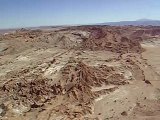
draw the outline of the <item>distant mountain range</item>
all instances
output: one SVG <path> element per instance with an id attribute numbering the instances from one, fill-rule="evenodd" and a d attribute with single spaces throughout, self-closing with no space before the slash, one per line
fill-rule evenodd
<path id="1" fill-rule="evenodd" d="M 160 20 L 156 20 L 144 19 L 139 19 L 141 20 L 131 21 L 127 21 L 113 22 L 100 23 L 100 25 L 105 25 L 118 26 L 132 25 L 135 26 L 142 26 L 140 25 L 147 26 L 151 25 L 154 26 L 160 26 Z"/>
<path id="2" fill-rule="evenodd" d="M 126 26 L 130 25 L 137 26 L 150 26 L 148 25 L 155 26 L 160 26 L 160 20 L 143 19 L 138 19 L 140 20 L 132 21 L 128 21 L 112 22 L 99 23 L 95 24 L 88 24 L 91 25 L 103 25 L 118 26 Z M 63 28 L 68 26 L 66 25 L 64 26 L 63 24 L 63 26 L 59 25 L 60 26 L 47 26 L 31 27 L 25 27 L 28 29 L 50 29 Z M 8 29 L 0 29 L 0 34 L 2 34 L 12 32 L 18 29 L 19 29 L 21 28 L 17 28 L 13 29 L 12 28 Z M 82 26 L 80 25 L 67 25 L 69 26 Z"/>

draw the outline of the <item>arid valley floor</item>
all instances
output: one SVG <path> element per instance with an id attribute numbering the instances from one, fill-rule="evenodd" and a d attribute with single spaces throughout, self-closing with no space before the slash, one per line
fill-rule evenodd
<path id="1" fill-rule="evenodd" d="M 70 27 L 32 30 L 28 29 L 21 29 L 5 34 L 0 35 L 0 117 L 1 120 L 160 120 L 160 47 L 160 27 L 146 26 L 147 27 L 137 26 L 138 27 L 130 26 L 119 27 L 103 26 L 79 26 L 77 27 Z"/>

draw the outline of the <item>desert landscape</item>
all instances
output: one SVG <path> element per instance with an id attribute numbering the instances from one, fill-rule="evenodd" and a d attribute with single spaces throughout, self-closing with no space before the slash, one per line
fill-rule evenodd
<path id="1" fill-rule="evenodd" d="M 160 27 L 152 26 L 119 26 L 97 25 L 87 25 L 89 26 L 56 27 L 52 27 L 49 29 L 18 29 L 7 32 L 8 33 L 1 32 L 0 39 L 0 119 L 3 120 L 160 120 L 160 56 L 159 52 L 160 48 Z"/>

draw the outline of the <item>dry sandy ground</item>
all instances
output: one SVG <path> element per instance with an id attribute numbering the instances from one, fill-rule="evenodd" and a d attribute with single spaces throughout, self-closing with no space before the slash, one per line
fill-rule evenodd
<path id="1" fill-rule="evenodd" d="M 144 84 L 144 81 L 132 81 L 132 83 L 131 84 L 119 87 L 119 89 L 114 92 L 102 97 L 102 98 L 95 102 L 95 106 L 94 111 L 95 115 L 99 116 L 100 119 L 105 120 L 155 120 L 159 120 L 160 118 L 160 101 L 159 103 L 160 95 L 160 88 L 160 78 L 159 74 L 160 70 L 160 53 L 159 55 L 160 48 L 159 41 L 154 41 L 150 42 L 143 42 L 142 47 L 146 49 L 146 51 L 142 53 L 142 57 L 147 61 L 147 64 L 143 66 L 144 65 L 141 65 L 145 75 L 145 79 L 149 80 L 152 84 Z"/>

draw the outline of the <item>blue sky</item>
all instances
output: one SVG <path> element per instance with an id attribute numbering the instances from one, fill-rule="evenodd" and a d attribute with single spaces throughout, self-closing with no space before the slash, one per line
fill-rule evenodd
<path id="1" fill-rule="evenodd" d="M 100 23 L 106 22 L 121 21 L 135 20 L 144 18 L 160 20 L 160 0 L 0 0 L 0 28 L 11 28 L 22 27 L 33 26 L 54 25 L 58 25 L 77 24 Z"/>

